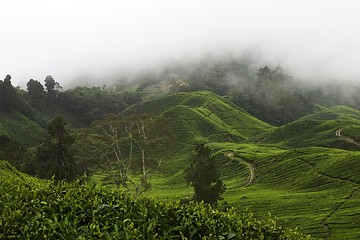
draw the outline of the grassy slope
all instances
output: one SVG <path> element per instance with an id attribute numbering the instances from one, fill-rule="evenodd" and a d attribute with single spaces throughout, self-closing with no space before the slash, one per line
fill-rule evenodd
<path id="1" fill-rule="evenodd" d="M 15 185 L 17 184 L 22 185 L 24 184 L 30 187 L 44 187 L 47 185 L 48 181 L 36 178 L 20 172 L 8 162 L 4 160 L 0 160 L 0 184 L 6 182 L 10 182 Z"/>
<path id="2" fill-rule="evenodd" d="M 174 131 L 178 142 L 183 142 L 187 144 L 202 139 L 212 141 L 222 141 L 243 140 L 259 134 L 264 133 L 273 128 L 272 126 L 255 118 L 236 106 L 226 101 L 216 94 L 209 92 L 197 92 L 193 93 L 179 93 L 140 104 L 127 109 L 126 114 L 139 113 L 147 113 L 155 115 L 161 115 L 167 118 L 169 123 Z"/>
<path id="3" fill-rule="evenodd" d="M 350 151 L 333 148 L 316 147 L 322 145 L 343 148 L 355 148 L 358 147 L 335 135 L 337 129 L 343 129 L 343 134 L 356 140 L 356 125 L 360 118 L 359 112 L 350 108 L 342 107 L 335 107 L 309 116 L 279 129 L 275 129 L 273 134 L 266 140 L 272 143 L 234 143 L 218 141 L 211 141 L 210 145 L 216 155 L 228 189 L 224 196 L 226 201 L 242 210 L 249 207 L 258 216 L 264 216 L 269 212 L 278 217 L 285 225 L 293 227 L 300 226 L 308 233 L 320 238 L 339 239 L 354 239 L 359 238 L 360 226 L 359 218 L 360 214 L 360 169 L 359 165 L 360 153 L 355 151 Z M 192 148 L 185 144 L 183 150 L 177 154 L 177 158 L 162 169 L 164 174 L 153 175 L 152 188 L 146 195 L 161 197 L 183 197 L 192 195 L 192 189 L 184 184 L 182 170 L 189 162 L 185 160 Z M 252 163 L 255 167 L 256 179 L 250 186 L 245 186 L 249 178 L 249 169 L 243 162 L 227 158 L 223 153 L 230 150 L 242 159 Z"/>
<path id="4" fill-rule="evenodd" d="M 17 112 L 11 112 L 7 113 L 0 113 L 0 135 L 6 135 L 14 139 L 20 143 L 26 146 L 33 146 L 39 144 L 45 134 L 45 130 L 37 123 L 33 121 L 21 114 Z"/>
<path id="5" fill-rule="evenodd" d="M 164 116 L 173 130 L 176 137 L 177 145 L 177 151 L 174 157 L 164 162 L 158 173 L 152 175 L 151 183 L 154 187 L 147 193 L 153 196 L 175 196 L 191 195 L 192 189 L 184 183 L 183 170 L 189 163 L 189 156 L 197 143 L 210 142 L 226 142 L 233 141 L 238 142 L 260 134 L 264 134 L 272 129 L 272 126 L 255 118 L 236 106 L 226 101 L 219 96 L 213 93 L 204 91 L 205 92 L 185 93 L 177 93 L 169 96 L 146 102 L 127 109 L 126 114 L 141 113 L 146 113 Z"/>
<path id="6" fill-rule="evenodd" d="M 347 107 L 340 106 L 322 110 L 319 112 L 304 117 L 294 122 L 278 128 L 263 141 L 273 143 L 278 143 L 284 146 L 293 147 L 306 147 L 313 146 L 332 147 L 353 150 L 360 150 L 360 147 L 345 140 L 344 138 L 336 136 L 335 131 L 342 128 L 342 135 L 350 137 L 359 140 L 360 127 L 360 112 L 354 109 Z"/>
<path id="7" fill-rule="evenodd" d="M 300 227 L 307 233 L 320 238 L 339 239 L 356 239 L 360 237 L 360 179 L 359 175 L 360 169 L 360 152 L 326 148 L 314 147 L 286 150 L 275 146 L 231 143 L 212 143 L 210 145 L 220 164 L 227 190 L 224 195 L 225 200 L 232 206 L 236 206 L 241 213 L 247 208 L 254 212 L 256 217 L 263 217 L 269 213 L 278 217 L 281 223 L 288 227 Z M 176 175 L 155 175 L 152 179 L 152 188 L 146 195 L 155 196 L 159 198 L 192 196 L 192 189 L 183 183 L 183 177 L 180 173 Z M 249 178 L 249 170 L 242 162 L 230 159 L 224 156 L 224 152 L 231 150 L 240 158 L 251 162 L 255 167 L 256 180 L 249 186 L 245 186 Z"/>
<path id="8" fill-rule="evenodd" d="M 23 145 L 28 147 L 32 147 L 37 145 L 41 143 L 46 135 L 46 127 L 53 118 L 59 115 L 63 116 L 68 124 L 68 127 L 84 127 L 73 115 L 55 107 L 45 112 L 39 113 L 36 119 L 30 119 L 20 113 L 14 111 L 12 112 L 0 112 L 0 135 L 6 135 L 15 140 Z"/>
<path id="9" fill-rule="evenodd" d="M 160 115 L 166 118 L 176 137 L 176 152 L 172 158 L 164 162 L 157 173 L 151 173 L 151 181 L 152 187 L 147 195 L 162 197 L 179 197 L 191 195 L 192 189 L 184 183 L 183 170 L 189 165 L 189 157 L 196 144 L 201 142 L 222 142 L 233 141 L 238 142 L 260 134 L 264 134 L 272 129 L 272 126 L 255 118 L 236 106 L 226 101 L 218 95 L 204 91 L 205 92 L 178 93 L 154 100 L 149 101 L 133 106 L 126 110 L 124 114 L 137 114 L 146 113 L 156 115 Z M 95 176 L 98 182 L 99 178 L 103 177 L 103 173 L 100 173 Z"/>

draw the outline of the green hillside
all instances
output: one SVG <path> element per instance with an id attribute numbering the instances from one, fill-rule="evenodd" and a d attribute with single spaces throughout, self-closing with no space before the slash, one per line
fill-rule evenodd
<path id="1" fill-rule="evenodd" d="M 193 126 L 198 136 L 203 136 L 209 142 L 217 158 L 222 173 L 222 177 L 228 189 L 225 195 L 225 200 L 240 209 L 250 208 L 258 216 L 263 216 L 270 212 L 281 220 L 283 224 L 293 227 L 300 226 L 308 233 L 321 238 L 340 239 L 354 239 L 359 229 L 355 226 L 358 222 L 360 210 L 356 205 L 360 200 L 357 195 L 360 181 L 358 177 L 360 171 L 358 161 L 359 153 L 353 151 L 339 150 L 335 148 L 358 149 L 357 145 L 349 141 L 350 138 L 356 140 L 356 131 L 360 118 L 360 112 L 347 107 L 333 107 L 305 117 L 293 123 L 277 128 L 269 127 L 257 128 L 262 130 L 252 134 L 246 134 L 239 129 L 238 140 L 222 138 L 211 139 L 212 136 L 218 136 L 219 129 L 212 129 L 213 133 L 208 135 L 198 129 L 205 123 Z M 153 107 L 151 112 L 172 116 L 177 120 L 175 125 L 179 127 L 178 135 L 182 136 L 180 130 L 189 129 L 189 123 L 183 119 L 189 120 L 199 116 L 195 123 L 199 123 L 200 119 L 207 122 L 212 114 L 218 118 L 217 124 L 223 120 L 221 112 L 209 111 L 209 115 L 196 115 L 189 117 L 190 113 L 199 113 L 199 108 L 205 111 L 215 105 L 220 100 L 210 101 L 204 101 L 203 94 L 208 94 L 203 92 L 196 95 L 184 94 L 176 94 L 172 96 L 170 101 L 163 103 L 166 107 L 161 107 L 162 101 L 145 103 L 135 109 L 145 112 L 148 105 Z M 175 157 L 165 163 L 160 172 L 154 175 L 151 180 L 152 188 L 146 195 L 162 198 L 191 196 L 193 190 L 183 182 L 183 170 L 188 164 L 189 153 L 193 149 L 193 145 L 183 144 L 183 149 L 177 153 Z M 261 139 L 269 129 L 273 131 L 262 142 L 242 144 L 236 143 L 242 140 Z M 244 114 L 242 126 L 264 126 L 255 121 Z M 254 179 L 249 183 L 251 176 L 250 167 L 254 168 Z M 193 143 L 195 138 L 187 136 L 187 143 Z M 342 130 L 339 137 L 335 133 L 338 129 Z M 228 153 L 234 153 L 234 158 L 229 157 Z M 232 111 L 225 111 L 228 115 Z"/>
<path id="2" fill-rule="evenodd" d="M 28 147 L 32 147 L 40 144 L 43 140 L 46 133 L 46 128 L 49 123 L 55 117 L 60 115 L 64 117 L 69 127 L 84 127 L 84 125 L 75 115 L 68 112 L 62 109 L 59 109 L 54 107 L 54 109 L 50 109 L 45 111 L 39 112 L 36 117 L 32 118 L 27 117 L 17 111 L 3 112 L 0 113 L 0 135 L 5 135 L 15 140 L 21 144 Z"/>
<path id="3" fill-rule="evenodd" d="M 7 113 L 3 111 L 0 115 L 0 135 L 6 135 L 20 143 L 26 146 L 34 146 L 40 143 L 45 133 L 45 129 L 36 122 L 17 112 L 13 111 Z"/>
<path id="4" fill-rule="evenodd" d="M 37 178 L 29 176 L 20 172 L 14 168 L 11 164 L 6 161 L 2 160 L 0 160 L 0 182 L 11 181 L 17 181 L 22 184 L 25 183 L 29 183 L 32 181 L 41 183 L 40 182 L 43 180 L 38 180 Z"/>
<path id="5" fill-rule="evenodd" d="M 213 143 L 209 145 L 213 150 L 221 170 L 222 178 L 228 188 L 224 195 L 225 201 L 232 206 L 236 206 L 240 213 L 248 208 L 258 217 L 262 217 L 270 213 L 278 218 L 283 225 L 289 227 L 300 227 L 304 232 L 321 239 L 356 239 L 360 237 L 360 223 L 359 219 L 360 213 L 360 166 L 359 162 L 360 156 L 359 152 L 328 148 L 313 147 L 288 150 L 273 146 L 249 144 L 225 143 Z M 155 175 L 151 181 L 152 189 L 145 195 L 160 198 L 192 196 L 192 189 L 181 182 L 182 175 L 179 170 L 178 174 L 171 175 L 161 174 Z M 228 152 L 235 154 L 230 158 Z"/>
<path id="6" fill-rule="evenodd" d="M 233 202 L 240 208 L 250 207 L 253 211 L 259 211 L 260 216 L 268 211 L 291 225 L 301 226 L 306 232 L 322 238 L 331 239 L 359 239 L 360 225 L 360 199 L 358 194 L 360 189 L 359 166 L 360 153 L 351 151 L 323 148 L 305 148 L 290 150 L 284 150 L 271 147 L 255 147 L 251 145 L 239 145 L 235 153 L 241 158 L 251 160 L 256 168 L 256 179 L 251 187 L 241 188 L 236 193 L 227 192 L 230 198 L 237 196 L 246 196 L 246 198 Z M 260 153 L 255 153 L 257 148 Z"/>
<path id="7" fill-rule="evenodd" d="M 266 132 L 274 128 L 272 126 L 255 118 L 237 106 L 226 101 L 215 93 L 205 92 L 179 93 L 174 94 L 154 100 L 135 105 L 126 110 L 123 114 L 135 114 L 146 113 L 154 115 L 159 115 L 165 117 L 176 135 L 177 141 L 185 143 L 204 141 L 240 141 Z"/>
<path id="8" fill-rule="evenodd" d="M 193 189 L 184 182 L 183 169 L 188 166 L 190 154 L 197 142 L 206 142 L 212 148 L 218 162 L 227 190 L 224 195 L 226 202 L 232 206 L 236 206 L 241 212 L 248 208 L 258 217 L 266 216 L 269 212 L 278 218 L 281 223 L 289 227 L 300 227 L 307 233 L 319 238 L 334 239 L 358 239 L 359 226 L 360 202 L 359 194 L 360 186 L 358 158 L 360 153 L 335 148 L 352 149 L 359 147 L 349 139 L 356 140 L 356 131 L 360 118 L 360 112 L 347 107 L 336 107 L 325 109 L 284 126 L 276 128 L 260 121 L 214 94 L 207 92 L 196 93 L 179 93 L 131 107 L 125 113 L 150 113 L 167 117 L 168 121 L 176 135 L 179 147 L 174 157 L 166 160 L 157 173 L 151 173 L 150 181 L 152 188 L 144 195 L 160 198 L 182 198 L 191 196 Z M 334 134 L 341 128 L 340 137 Z M 255 138 L 256 142 L 250 143 Z"/>
<path id="9" fill-rule="evenodd" d="M 164 161 L 159 170 L 159 181 L 170 184 L 170 186 L 180 184 L 178 189 L 188 189 L 183 193 L 189 193 L 189 188 L 185 186 L 184 179 L 182 173 L 189 163 L 189 158 L 192 151 L 197 143 L 212 142 L 240 142 L 259 135 L 265 134 L 275 128 L 274 127 L 252 116 L 240 108 L 214 93 L 205 91 L 200 92 L 178 93 L 132 106 L 122 113 L 125 115 L 145 113 L 163 117 L 171 128 L 175 136 L 176 147 L 176 151 L 173 157 Z M 174 186 L 170 191 L 177 192 L 177 187 Z M 165 180 L 161 180 L 162 176 L 170 176 Z M 161 191 L 156 194 L 164 195 Z"/>
<path id="10" fill-rule="evenodd" d="M 308 147 L 313 146 L 330 147 L 354 150 L 360 150 L 360 144 L 355 141 L 359 140 L 360 126 L 360 111 L 348 107 L 340 106 L 327 108 L 318 112 L 304 117 L 291 123 L 278 128 L 262 141 L 272 143 L 277 143 L 289 147 Z M 340 134 L 336 134 L 337 130 L 341 130 Z"/>

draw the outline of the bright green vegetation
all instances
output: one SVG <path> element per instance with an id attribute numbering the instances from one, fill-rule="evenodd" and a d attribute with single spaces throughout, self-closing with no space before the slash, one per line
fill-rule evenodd
<path id="1" fill-rule="evenodd" d="M 347 107 L 340 106 L 324 109 L 318 112 L 304 117 L 294 122 L 278 128 L 263 141 L 274 143 L 279 143 L 284 146 L 293 147 L 307 147 L 312 146 L 333 147 L 354 150 L 359 150 L 360 146 L 350 142 L 343 138 L 335 135 L 337 130 L 342 129 L 341 135 L 350 137 L 355 139 L 359 139 L 360 111 Z"/>
<path id="2" fill-rule="evenodd" d="M 240 213 L 248 208 L 254 213 L 256 217 L 265 216 L 268 212 L 277 217 L 283 226 L 292 227 L 302 226 L 303 231 L 319 238 L 340 239 L 358 239 L 360 230 L 360 223 L 359 219 L 360 213 L 360 179 L 359 175 L 360 169 L 359 161 L 360 153 L 345 150 L 315 147 L 287 150 L 274 146 L 249 144 L 221 143 L 213 143 L 209 145 L 213 150 L 221 168 L 223 179 L 227 189 L 223 196 L 228 204 L 237 208 Z M 153 189 L 147 195 L 162 198 L 176 195 L 178 197 L 191 196 L 191 188 L 174 182 L 181 181 L 181 177 L 175 178 L 174 176 L 158 175 L 152 182 Z M 250 177 L 250 171 L 244 161 L 251 163 L 255 169 L 255 179 L 251 184 L 247 184 Z M 229 151 L 233 152 L 237 158 L 230 159 L 223 154 Z"/>
<path id="3" fill-rule="evenodd" d="M 51 181 L 45 182 L 18 172 L 5 161 L 0 161 L 0 216 L 0 239 L 121 239 L 270 239 L 310 239 L 310 237 L 301 234 L 297 231 L 286 229 L 278 225 L 274 219 L 270 218 L 260 221 L 254 218 L 250 213 L 239 215 L 232 209 L 220 211 L 200 203 L 181 204 L 177 201 L 157 201 L 145 198 L 134 200 L 119 189 L 96 186 L 92 184 L 75 182 L 70 184 L 62 182 L 56 184 Z"/>
<path id="4" fill-rule="evenodd" d="M 221 177 L 227 189 L 223 195 L 224 201 L 219 204 L 219 208 L 236 207 L 236 212 L 241 217 L 248 207 L 257 219 L 262 219 L 270 213 L 276 217 L 281 226 L 293 228 L 300 227 L 306 233 L 316 238 L 335 239 L 360 239 L 360 170 L 359 159 L 360 119 L 360 112 L 348 107 L 322 108 L 317 112 L 280 127 L 274 127 L 250 115 L 240 108 L 211 92 L 203 91 L 172 94 L 133 105 L 122 112 L 121 116 L 146 113 L 165 121 L 174 134 L 174 140 L 169 146 L 175 146 L 173 154 L 165 158 L 158 169 L 152 169 L 149 173 L 150 189 L 141 196 L 153 198 L 157 201 L 142 199 L 134 200 L 115 188 L 101 187 L 101 183 L 111 172 L 93 165 L 91 169 L 97 169 L 91 179 L 96 183 L 96 187 L 90 184 L 80 186 L 75 183 L 54 185 L 50 182 L 43 182 L 31 178 L 30 182 L 36 182 L 35 187 L 23 187 L 22 175 L 13 171 L 16 184 L 8 185 L 6 192 L 14 191 L 15 186 L 30 196 L 42 196 L 37 191 L 42 192 L 51 199 L 60 198 L 59 202 L 51 203 L 56 209 L 69 209 L 58 214 L 49 209 L 44 210 L 48 215 L 38 215 L 41 223 L 47 222 L 46 228 L 37 228 L 49 234 L 57 234 L 59 230 L 65 228 L 69 230 L 65 238 L 73 236 L 82 236 L 86 238 L 91 235 L 106 238 L 121 237 L 121 228 L 131 236 L 135 233 L 146 238 L 155 234 L 185 234 L 191 235 L 193 228 L 188 229 L 185 222 L 178 223 L 176 212 L 194 211 L 199 206 L 208 214 L 210 210 L 201 205 L 180 205 L 177 200 L 193 197 L 193 189 L 185 183 L 184 171 L 190 164 L 191 153 L 199 143 L 205 143 L 209 146 L 221 172 Z M 146 212 L 152 217 L 144 221 L 132 216 L 126 223 L 118 217 L 120 209 L 115 206 L 128 204 Z M 174 221 L 165 223 L 164 232 L 159 232 L 159 217 L 152 208 L 155 204 L 159 212 L 171 213 Z M 79 230 L 71 229 L 74 219 L 71 215 L 86 217 L 91 223 L 76 222 Z M 224 230 L 225 239 L 240 230 Z M 81 199 L 82 194 L 87 198 L 104 199 L 99 202 Z M 268 224 L 251 218 L 251 223 Z M 202 224 L 199 217 L 190 224 Z M 224 214 L 216 210 L 215 216 Z M 69 205 L 60 205 L 60 200 Z M 46 207 L 38 203 L 37 208 Z M 249 216 L 242 218 L 243 224 Z M 136 172 L 130 177 L 137 178 Z M 106 231 L 98 232 L 97 227 Z M 132 210 L 124 207 L 130 214 Z"/>
<path id="5" fill-rule="evenodd" d="M 259 211 L 263 212 L 267 210 L 273 213 L 281 219 L 282 218 L 292 224 L 299 224 L 308 232 L 312 231 L 317 232 L 318 236 L 327 236 L 326 229 L 324 224 L 328 224 L 333 234 L 339 232 L 347 232 L 352 240 L 359 229 L 353 229 L 353 224 L 359 221 L 360 207 L 352 208 L 352 215 L 340 213 L 346 209 L 343 204 L 350 200 L 360 202 L 354 195 L 359 189 L 360 185 L 359 173 L 360 169 L 358 161 L 360 154 L 355 152 L 334 149 L 316 148 L 305 148 L 293 150 L 282 150 L 271 147 L 267 150 L 265 146 L 261 148 L 261 154 L 254 153 L 254 147 L 246 144 L 237 145 L 234 150 L 237 156 L 244 159 L 251 159 L 256 167 L 256 178 L 252 186 L 245 188 L 237 188 L 239 196 L 244 196 L 248 197 L 234 203 L 240 208 L 249 207 L 255 211 Z M 338 224 L 346 219 L 347 224 Z M 334 217 L 333 211 L 338 214 L 338 218 Z M 319 234 L 324 227 L 324 235 Z"/>
<path id="6" fill-rule="evenodd" d="M 170 125 L 176 136 L 176 141 L 188 144 L 191 143 L 205 141 L 237 141 L 246 139 L 256 135 L 262 134 L 272 129 L 272 126 L 253 117 L 240 108 L 226 101 L 215 93 L 205 92 L 185 93 L 179 93 L 175 94 L 155 100 L 136 105 L 126 110 L 123 114 L 133 114 L 148 113 L 165 117 Z"/>
<path id="7" fill-rule="evenodd" d="M 198 136 L 211 147 L 220 167 L 227 190 L 224 195 L 225 201 L 232 206 L 236 207 L 241 212 L 247 208 L 251 209 L 257 217 L 265 216 L 269 212 L 278 217 L 279 221 L 286 226 L 293 227 L 301 226 L 304 231 L 316 237 L 332 239 L 358 239 L 359 226 L 360 204 L 359 192 L 360 188 L 359 166 L 360 153 L 343 149 L 358 149 L 357 145 L 349 141 L 349 137 L 355 141 L 359 127 L 360 113 L 356 110 L 346 107 L 334 107 L 329 109 L 325 108 L 316 113 L 279 128 L 257 128 L 262 130 L 257 133 L 237 135 L 238 138 L 228 139 L 222 135 L 217 139 L 211 138 L 215 135 L 208 135 L 198 132 Z M 150 181 L 153 187 L 144 195 L 149 196 L 155 196 L 160 199 L 171 197 L 176 198 L 190 197 L 193 193 L 191 188 L 184 184 L 184 176 L 183 169 L 189 165 L 189 154 L 194 148 L 194 138 L 189 136 L 179 143 L 179 149 L 175 157 L 165 162 L 158 173 L 152 175 Z M 179 120 L 185 116 L 185 111 L 180 113 L 178 102 L 184 103 L 182 96 L 189 93 L 172 95 L 173 102 L 163 101 L 170 106 L 161 108 L 161 99 L 157 99 L 157 104 L 150 102 L 138 107 L 137 111 L 144 110 L 150 105 L 158 106 L 157 113 L 162 113 L 164 108 L 178 111 Z M 183 136 L 183 132 L 189 124 L 178 120 L 177 125 L 179 130 L 175 132 L 177 136 Z M 202 133 L 210 128 L 202 122 L 209 120 L 205 117 L 197 122 L 197 127 L 203 126 Z M 249 184 L 250 174 L 249 163 L 255 168 L 255 179 Z M 248 126 L 252 121 L 244 115 L 237 120 Z M 205 102 L 198 101 L 198 105 L 194 104 L 184 107 L 187 111 Z M 232 159 L 226 156 L 228 152 L 234 153 L 236 157 Z M 212 110 L 210 115 L 218 116 L 222 114 Z M 335 134 L 338 129 L 343 129 L 340 137 Z M 253 138 L 258 142 L 250 142 Z M 176 107 L 170 107 L 177 103 Z"/>

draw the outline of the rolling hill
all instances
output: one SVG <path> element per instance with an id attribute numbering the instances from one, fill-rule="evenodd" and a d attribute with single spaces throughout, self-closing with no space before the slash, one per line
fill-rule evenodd
<path id="1" fill-rule="evenodd" d="M 183 179 L 182 172 L 189 162 L 189 157 L 196 144 L 200 143 L 215 142 L 240 142 L 256 136 L 265 134 L 274 129 L 274 127 L 252 116 L 240 108 L 216 94 L 206 91 L 198 92 L 185 92 L 177 93 L 131 106 L 122 113 L 123 115 L 140 114 L 145 113 L 157 116 L 161 116 L 171 128 L 175 136 L 176 148 L 176 152 L 171 160 L 165 161 L 160 168 L 160 172 L 170 176 L 170 182 L 180 182 L 183 186 Z"/>
<path id="2" fill-rule="evenodd" d="M 251 187 L 243 188 L 236 188 L 227 193 L 229 198 L 233 198 L 234 203 L 240 208 L 248 207 L 261 215 L 270 212 L 284 221 L 302 227 L 306 232 L 325 239 L 357 239 L 359 235 L 359 220 L 360 210 L 359 205 L 360 201 L 359 192 L 360 188 L 359 167 L 360 152 L 315 147 L 286 150 L 267 146 L 257 146 L 242 144 L 233 149 L 237 157 L 252 161 L 255 167 L 256 178 Z"/>
<path id="3" fill-rule="evenodd" d="M 190 143 L 197 142 L 202 139 L 202 141 L 239 141 L 244 140 L 256 135 L 263 134 L 274 128 L 274 127 L 252 116 L 242 109 L 211 92 L 203 91 L 204 92 L 181 93 L 174 94 L 154 100 L 145 102 L 141 104 L 137 104 L 127 109 L 123 114 L 137 114 L 146 113 L 165 117 L 175 133 L 177 141 L 185 143 Z"/>
<path id="4" fill-rule="evenodd" d="M 36 145 L 40 143 L 46 131 L 43 127 L 39 125 L 36 121 L 32 120 L 18 112 L 14 111 L 6 113 L 4 112 L 0 114 L 0 135 L 5 135 L 28 147 Z"/>
<path id="5" fill-rule="evenodd" d="M 5 135 L 13 139 L 19 143 L 27 147 L 32 147 L 36 146 L 41 143 L 46 135 L 48 125 L 55 116 L 61 115 L 64 117 L 69 127 L 85 127 L 78 119 L 75 115 L 68 112 L 60 108 L 53 107 L 55 108 L 37 113 L 37 117 L 30 118 L 16 111 L 4 112 L 0 112 L 0 135 Z"/>
<path id="6" fill-rule="evenodd" d="M 359 239 L 360 225 L 359 219 L 360 213 L 360 189 L 359 166 L 360 152 L 330 148 L 313 147 L 293 149 L 286 149 L 268 145 L 260 145 L 249 143 L 222 143 L 209 143 L 218 162 L 227 190 L 224 195 L 225 201 L 231 206 L 235 206 L 240 213 L 250 209 L 258 217 L 263 217 L 270 213 L 277 218 L 286 227 L 300 227 L 304 232 L 321 239 Z M 192 189 L 182 182 L 182 170 L 178 170 L 178 174 L 167 174 L 167 171 L 153 175 L 151 181 L 152 187 L 146 195 L 159 198 L 167 198 L 172 197 L 183 198 L 192 194 Z M 235 157 L 228 157 L 229 152 L 233 153 Z M 249 165 L 253 165 L 253 171 Z"/>
<path id="7" fill-rule="evenodd" d="M 353 150 L 359 149 L 356 144 L 349 142 L 349 138 L 356 140 L 356 132 L 352 129 L 359 129 L 360 111 L 341 106 L 325 109 L 284 126 L 277 128 L 265 125 L 237 108 L 233 110 L 217 96 L 205 100 L 206 92 L 202 92 L 195 95 L 187 93 L 176 94 L 167 99 L 148 102 L 128 110 L 134 112 L 147 112 L 148 106 L 151 112 L 173 117 L 174 129 L 178 126 L 177 134 L 187 146 L 179 151 L 175 157 L 167 162 L 160 172 L 154 175 L 151 181 L 153 187 L 146 195 L 162 198 L 190 196 L 193 190 L 183 183 L 183 169 L 187 166 L 192 144 L 200 137 L 212 148 L 221 170 L 223 179 L 228 189 L 224 195 L 227 202 L 241 210 L 249 208 L 258 216 L 264 216 L 269 212 L 278 217 L 283 224 L 293 227 L 300 226 L 307 232 L 316 237 L 328 239 L 354 239 L 358 237 L 360 208 L 356 205 L 360 203 L 359 192 L 359 153 Z M 224 129 L 234 134 L 237 138 L 227 138 L 222 134 Z M 218 105 L 225 106 L 223 111 L 214 111 Z M 223 113 L 233 116 L 243 116 L 240 118 L 235 117 L 225 118 Z M 214 122 L 223 128 L 210 128 Z M 183 131 L 194 132 L 184 137 Z M 188 120 L 195 123 L 191 129 Z M 335 133 L 341 128 L 340 136 Z M 227 125 L 230 118 L 233 122 Z M 246 126 L 250 129 L 243 131 Z"/>
<path id="8" fill-rule="evenodd" d="M 359 144 L 356 144 L 356 140 L 359 140 L 360 126 L 360 111 L 344 106 L 338 106 L 336 107 L 326 108 L 316 113 L 306 116 L 286 125 L 280 127 L 276 129 L 264 139 L 261 141 L 263 142 L 279 144 L 283 146 L 295 148 L 298 147 L 307 147 L 314 146 L 338 148 L 352 150 L 360 150 Z M 337 130 L 341 130 L 340 134 L 336 134 Z M 355 140 L 352 142 L 349 140 L 351 139 Z"/>

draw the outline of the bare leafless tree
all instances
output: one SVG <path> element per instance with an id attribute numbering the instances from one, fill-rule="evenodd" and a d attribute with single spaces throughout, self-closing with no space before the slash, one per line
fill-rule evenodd
<path id="1" fill-rule="evenodd" d="M 146 114 L 122 116 L 111 114 L 98 121 L 93 125 L 91 133 L 87 134 L 92 147 L 93 153 L 105 159 L 110 170 L 112 170 L 111 178 L 118 186 L 122 185 L 137 196 L 149 188 L 148 177 L 149 170 L 157 168 L 171 152 L 173 139 L 174 137 L 170 128 L 161 117 L 156 118 Z M 129 175 L 139 170 L 141 174 L 140 180 L 136 181 Z"/>

